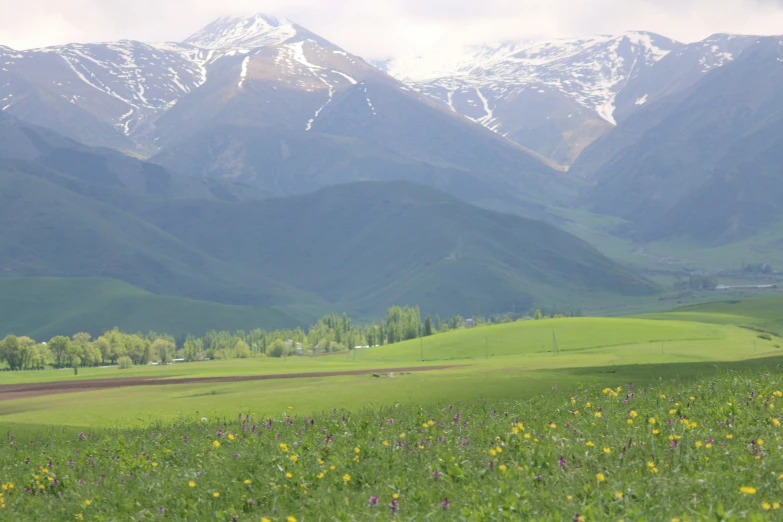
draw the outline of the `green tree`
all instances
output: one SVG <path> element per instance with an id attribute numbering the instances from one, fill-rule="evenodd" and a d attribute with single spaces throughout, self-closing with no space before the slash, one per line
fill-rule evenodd
<path id="1" fill-rule="evenodd" d="M 13 335 L 8 335 L 0 344 L 0 359 L 5 360 L 11 370 L 17 370 L 22 369 L 23 359 L 22 349 L 18 338 Z"/>
<path id="2" fill-rule="evenodd" d="M 56 336 L 49 341 L 48 345 L 54 357 L 56 366 L 62 367 L 67 363 L 68 357 L 69 346 L 71 343 L 70 339 L 64 336 Z"/>
<path id="3" fill-rule="evenodd" d="M 424 326 L 424 330 L 423 335 L 426 336 L 431 336 L 433 333 L 433 325 L 432 320 L 430 315 L 425 316 Z"/>

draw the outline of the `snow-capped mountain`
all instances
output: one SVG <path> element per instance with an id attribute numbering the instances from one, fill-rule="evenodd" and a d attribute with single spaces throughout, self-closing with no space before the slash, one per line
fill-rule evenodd
<path id="1" fill-rule="evenodd" d="M 699 43 L 686 45 L 653 33 L 629 32 L 622 35 L 560 40 L 511 42 L 468 49 L 462 57 L 440 67 L 439 72 L 426 72 L 420 60 L 387 60 L 381 64 L 389 73 L 459 113 L 565 167 L 569 166 L 584 148 L 637 108 L 679 88 L 684 88 L 712 69 L 728 62 L 742 47 L 758 38 L 717 35 Z M 629 100 L 625 90 L 640 93 Z"/>
<path id="2" fill-rule="evenodd" d="M 0 47 L 0 108 L 26 121 L 50 128 L 88 144 L 152 152 L 158 148 L 161 134 L 156 122 L 179 102 L 201 87 L 208 93 L 218 84 L 232 85 L 232 93 L 222 91 L 222 95 L 236 96 L 246 92 L 254 78 L 273 79 L 309 92 L 319 93 L 317 107 L 291 107 L 292 118 L 304 110 L 308 115 L 299 117 L 302 128 L 311 126 L 320 111 L 340 88 L 356 84 L 367 75 L 385 76 L 366 63 L 289 21 L 261 15 L 247 17 L 220 18 L 183 42 L 151 44 L 129 41 L 89 44 L 75 44 L 23 51 Z"/>

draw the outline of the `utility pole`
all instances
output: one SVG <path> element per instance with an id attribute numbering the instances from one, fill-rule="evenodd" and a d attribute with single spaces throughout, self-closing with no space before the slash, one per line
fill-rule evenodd
<path id="1" fill-rule="evenodd" d="M 419 336 L 420 342 L 420 350 L 421 360 L 423 363 L 423 337 Z"/>
<path id="2" fill-rule="evenodd" d="M 485 339 L 485 354 L 487 360 L 488 358 L 488 341 L 486 337 Z"/>

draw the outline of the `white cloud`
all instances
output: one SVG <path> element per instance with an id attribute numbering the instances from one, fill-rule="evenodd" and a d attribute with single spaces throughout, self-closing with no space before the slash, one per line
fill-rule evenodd
<path id="1" fill-rule="evenodd" d="M 354 53 L 370 58 L 425 52 L 429 55 L 445 55 L 465 44 L 520 38 L 582 36 L 600 33 L 616 33 L 628 30 L 648 30 L 683 41 L 695 41 L 716 32 L 775 34 L 783 32 L 783 4 L 777 0 L 373 0 L 223 0 L 67 0 L 0 0 L 0 44 L 19 49 L 78 41 L 104 41 L 124 38 L 150 41 L 181 40 L 219 15 L 260 12 L 285 16 Z"/>

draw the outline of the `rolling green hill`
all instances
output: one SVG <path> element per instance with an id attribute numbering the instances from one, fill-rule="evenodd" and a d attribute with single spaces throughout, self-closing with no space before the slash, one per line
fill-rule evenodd
<path id="1" fill-rule="evenodd" d="M 95 336 L 116 326 L 124 331 L 158 331 L 180 336 L 190 333 L 195 335 L 214 329 L 292 328 L 309 324 L 314 319 L 307 315 L 296 317 L 275 308 L 225 305 L 172 296 L 155 295 L 117 280 L 94 278 L 0 278 L 0 338 L 12 333 L 29 336 L 40 341 L 47 340 L 56 335 L 71 335 L 78 332 L 87 332 Z"/>
<path id="2" fill-rule="evenodd" d="M 437 190 L 404 182 L 364 182 L 331 187 L 312 194 L 287 198 L 239 203 L 171 201 L 142 217 L 190 246 L 248 270 L 254 268 L 276 280 L 318 295 L 338 308 L 362 315 L 376 315 L 391 304 L 420 304 L 425 311 L 445 315 L 474 315 L 554 304 L 571 309 L 619 295 L 642 296 L 654 293 L 654 285 L 615 264 L 584 242 L 545 223 L 480 209 Z"/>
<path id="3" fill-rule="evenodd" d="M 662 314 L 653 314 L 641 317 L 661 319 L 691 321 L 718 324 L 732 324 L 759 328 L 773 332 L 783 337 L 783 297 L 777 296 L 773 297 L 738 301 L 721 301 L 679 308 L 670 312 Z"/>

